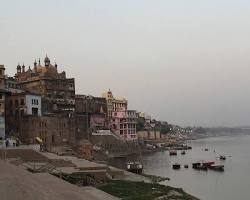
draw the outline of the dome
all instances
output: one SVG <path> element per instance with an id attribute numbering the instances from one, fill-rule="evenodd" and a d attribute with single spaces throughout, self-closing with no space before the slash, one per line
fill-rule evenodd
<path id="1" fill-rule="evenodd" d="M 50 60 L 47 56 L 47 54 L 44 60 L 45 63 L 48 63 L 46 62 L 50 63 Z"/>
<path id="2" fill-rule="evenodd" d="M 19 63 L 18 62 L 17 69 L 21 69 L 21 67 Z"/>

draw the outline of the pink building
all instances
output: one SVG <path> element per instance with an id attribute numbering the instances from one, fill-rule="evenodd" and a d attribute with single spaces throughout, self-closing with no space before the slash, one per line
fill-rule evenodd
<path id="1" fill-rule="evenodd" d="M 120 98 L 114 97 L 110 89 L 108 92 L 104 92 L 102 95 L 102 97 L 106 98 L 107 104 L 108 113 L 108 117 L 109 119 L 112 118 L 112 112 L 119 111 L 127 110 L 128 101 L 124 98 Z"/>
<path id="2" fill-rule="evenodd" d="M 137 139 L 136 128 L 137 118 L 138 118 L 137 114 L 135 110 L 124 110 L 120 111 L 114 111 L 112 114 L 112 120 L 111 125 L 113 133 L 114 132 L 122 137 L 127 140 L 135 140 Z"/>

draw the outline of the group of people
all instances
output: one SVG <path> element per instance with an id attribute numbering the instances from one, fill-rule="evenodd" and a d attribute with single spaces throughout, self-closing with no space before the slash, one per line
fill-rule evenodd
<path id="1" fill-rule="evenodd" d="M 18 139 L 14 140 L 12 142 L 12 147 L 17 147 L 21 144 L 20 143 Z M 5 143 L 6 148 L 8 148 L 11 144 L 9 140 L 7 139 L 6 138 Z"/>

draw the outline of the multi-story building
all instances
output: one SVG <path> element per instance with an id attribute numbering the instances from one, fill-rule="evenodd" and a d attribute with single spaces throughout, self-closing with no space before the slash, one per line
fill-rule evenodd
<path id="1" fill-rule="evenodd" d="M 62 112 L 70 112 L 74 111 L 75 105 L 75 83 L 74 78 L 66 78 L 66 74 L 64 71 L 60 73 L 58 71 L 58 66 L 56 63 L 52 65 L 49 58 L 46 56 L 44 60 L 44 65 L 42 65 L 39 58 L 38 64 L 35 60 L 33 68 L 32 70 L 30 67 L 26 70 L 25 65 L 21 66 L 18 64 L 17 68 L 17 72 L 14 79 L 18 82 L 18 87 L 22 89 L 31 93 L 41 95 L 42 99 L 42 114 L 48 114 Z"/>
<path id="2" fill-rule="evenodd" d="M 128 101 L 124 98 L 120 98 L 114 97 L 110 89 L 109 91 L 102 94 L 102 97 L 106 98 L 107 101 L 108 115 L 109 122 L 110 128 L 113 132 L 122 137 L 126 140 L 132 140 L 137 139 L 136 131 L 136 127 L 137 121 L 138 116 L 135 110 L 129 110 L 127 109 L 128 105 Z"/>
<path id="3" fill-rule="evenodd" d="M 28 144 L 32 144 L 36 143 L 35 138 L 38 137 L 42 139 L 45 146 L 48 150 L 52 146 L 70 144 L 75 144 L 75 119 L 74 115 L 66 116 L 64 115 L 60 116 L 56 115 L 44 116 L 24 115 L 22 116 L 12 116 L 9 120 L 8 125 L 11 126 L 11 134 L 19 138 L 23 143 Z"/>
<path id="4" fill-rule="evenodd" d="M 44 60 L 44 65 L 42 65 L 39 58 L 38 64 L 35 60 L 33 69 L 30 68 L 26 69 L 25 65 L 21 66 L 18 63 L 16 77 L 7 77 L 6 80 L 7 101 L 8 105 L 6 123 L 6 132 L 10 135 L 16 136 L 23 142 L 29 144 L 35 143 L 35 137 L 40 137 L 44 142 L 48 148 L 54 145 L 71 144 L 75 142 L 76 120 L 74 111 L 75 109 L 75 87 L 74 78 L 66 78 L 66 74 L 64 71 L 59 74 L 57 64 L 53 65 L 50 63 L 50 59 L 46 56 Z"/>
<path id="5" fill-rule="evenodd" d="M 127 140 L 135 140 L 137 139 L 136 128 L 137 120 L 138 116 L 136 111 L 134 110 L 124 110 L 122 111 L 114 111 L 113 113 L 111 125 L 112 128 L 111 128 L 113 132 Z"/>
<path id="6" fill-rule="evenodd" d="M 108 122 L 107 117 L 107 102 L 105 98 L 99 97 L 95 97 L 87 95 L 76 95 L 75 98 L 75 110 L 76 116 L 77 138 L 80 139 L 84 138 L 87 139 L 90 137 L 90 132 L 92 132 L 98 130 L 106 129 L 107 127 Z"/>
<path id="7" fill-rule="evenodd" d="M 24 93 L 11 93 L 11 94 L 7 96 L 6 100 L 8 108 L 6 111 L 6 115 L 8 116 L 29 115 L 40 116 L 42 115 L 41 108 L 41 96 L 39 95 L 31 94 L 23 92 Z"/>
<path id="8" fill-rule="evenodd" d="M 4 65 L 0 65 L 0 140 L 3 139 L 5 139 L 5 93 L 6 95 L 5 86 L 5 69 Z"/>
<path id="9" fill-rule="evenodd" d="M 126 99 L 124 98 L 118 98 L 114 97 L 110 89 L 109 91 L 102 94 L 102 97 L 106 98 L 107 102 L 108 116 L 109 119 L 112 118 L 112 112 L 117 111 L 122 111 L 127 110 L 127 107 L 128 103 Z"/>

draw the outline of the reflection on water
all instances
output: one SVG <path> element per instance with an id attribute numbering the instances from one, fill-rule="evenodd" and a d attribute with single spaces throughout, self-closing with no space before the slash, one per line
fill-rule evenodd
<path id="1" fill-rule="evenodd" d="M 193 149 L 187 151 L 186 155 L 181 155 L 179 150 L 178 152 L 178 156 L 172 156 L 170 157 L 168 152 L 160 152 L 145 156 L 143 156 L 143 161 L 145 172 L 150 174 L 169 177 L 172 180 L 164 182 L 164 184 L 168 184 L 177 187 L 181 187 L 188 192 L 204 200 L 231 200 L 242 199 L 246 200 L 250 199 L 250 136 L 240 136 L 236 137 L 221 137 L 204 139 L 191 142 Z M 191 164 L 193 162 L 199 161 L 202 160 L 216 161 L 225 165 L 225 172 L 205 171 L 197 171 L 192 169 Z M 189 168 L 186 169 L 182 166 L 181 170 L 174 171 L 172 168 L 172 164 L 176 162 L 183 164 L 189 164 Z M 228 158 L 224 161 L 219 160 L 218 157 L 221 153 Z M 209 149 L 209 151 L 204 151 L 205 147 Z"/>

